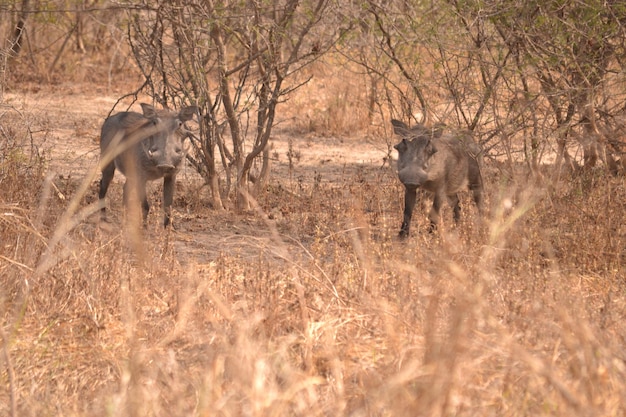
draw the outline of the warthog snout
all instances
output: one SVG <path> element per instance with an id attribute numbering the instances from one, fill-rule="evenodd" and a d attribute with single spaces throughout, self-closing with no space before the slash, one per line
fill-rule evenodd
<path id="1" fill-rule="evenodd" d="M 417 188 L 423 185 L 427 180 L 427 171 L 420 169 L 414 169 L 408 170 L 399 170 L 398 175 L 401 182 L 407 187 Z"/>
<path id="2" fill-rule="evenodd" d="M 400 232 L 401 238 L 409 235 L 410 225 L 412 214 L 417 198 L 417 189 L 422 189 L 433 194 L 433 205 L 429 215 L 431 231 L 435 229 L 439 218 L 439 213 L 443 200 L 447 197 L 452 207 L 455 221 L 459 221 L 460 215 L 459 198 L 457 194 L 462 188 L 468 186 L 473 193 L 474 200 L 480 211 L 482 211 L 482 196 L 483 186 L 479 163 L 481 152 L 479 147 L 466 135 L 455 136 L 443 134 L 441 130 L 432 131 L 419 124 L 411 128 L 397 120 L 392 120 L 395 133 L 402 137 L 402 141 L 394 146 L 398 153 L 398 177 L 405 187 L 405 200 L 404 217 Z"/>
<path id="3" fill-rule="evenodd" d="M 144 222 L 149 212 L 149 205 L 146 194 L 146 181 L 163 178 L 163 192 L 164 226 L 169 226 L 171 219 L 171 212 L 176 174 L 185 156 L 183 144 L 184 136 L 182 131 L 185 122 L 191 120 L 198 110 L 195 106 L 186 107 L 177 113 L 166 109 L 158 110 L 147 104 L 141 104 L 143 113 L 129 112 L 118 113 L 108 118 L 102 126 L 100 147 L 102 156 L 110 153 L 114 155 L 113 160 L 102 167 L 102 178 L 100 182 L 99 199 L 104 199 L 116 169 L 120 170 L 126 177 L 126 183 L 124 187 L 124 202 L 129 203 L 128 195 L 129 191 L 139 198 L 143 211 Z M 102 210 L 104 216 L 104 203 Z"/>
<path id="4" fill-rule="evenodd" d="M 174 172 L 177 168 L 177 167 L 173 165 L 163 164 L 162 164 L 157 166 L 157 169 L 164 175 L 170 174 Z"/>
<path id="5" fill-rule="evenodd" d="M 427 163 L 423 163 L 418 156 L 421 155 L 413 144 L 402 146 L 396 145 L 399 155 L 403 155 L 403 161 L 398 163 L 398 176 L 401 182 L 407 187 L 411 187 L 416 188 L 421 186 L 428 180 Z M 411 147 L 414 149 L 409 149 Z"/>

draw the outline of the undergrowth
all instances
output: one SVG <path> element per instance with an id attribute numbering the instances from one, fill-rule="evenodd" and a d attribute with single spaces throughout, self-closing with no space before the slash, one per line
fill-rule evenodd
<path id="1" fill-rule="evenodd" d="M 157 213 L 143 233 L 142 248 L 138 252 L 119 217 L 104 226 L 90 216 L 69 227 L 68 207 L 75 197 L 86 208 L 94 195 L 79 196 L 79 183 L 57 194 L 56 178 L 46 178 L 47 161 L 14 124 L 2 132 L 3 157 L 0 172 L 0 280 L 1 324 L 0 415 L 124 416 L 221 415 L 280 416 L 287 415 L 332 416 L 619 415 L 626 413 L 626 369 L 624 312 L 626 307 L 624 217 L 626 194 L 623 179 L 593 172 L 561 182 L 531 181 L 522 173 L 503 183 L 496 175 L 486 174 L 489 214 L 480 222 L 466 195 L 463 201 L 463 220 L 457 228 L 450 224 L 450 209 L 442 210 L 443 224 L 436 234 L 427 234 L 424 210 L 416 211 L 413 235 L 406 241 L 396 240 L 402 208 L 402 190 L 389 166 L 348 170 L 335 181 L 308 181 L 292 189 L 275 180 L 257 198 L 259 210 L 253 213 L 215 213 L 194 202 L 193 211 L 177 213 L 178 230 L 161 230 Z M 197 189 L 181 187 L 178 201 L 197 201 Z M 202 240 L 213 252 L 191 251 L 192 243 Z"/>

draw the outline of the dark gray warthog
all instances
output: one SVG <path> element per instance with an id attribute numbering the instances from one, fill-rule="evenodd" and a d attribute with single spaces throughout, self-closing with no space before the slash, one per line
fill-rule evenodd
<path id="1" fill-rule="evenodd" d="M 102 168 L 102 177 L 100 184 L 99 196 L 102 206 L 101 213 L 104 218 L 105 206 L 104 199 L 116 169 L 119 169 L 126 178 L 124 186 L 124 205 L 142 203 L 144 223 L 150 210 L 146 192 L 146 184 L 148 180 L 164 179 L 163 190 L 164 226 L 169 226 L 171 219 L 171 206 L 173 199 L 176 174 L 185 155 L 183 144 L 184 138 L 184 122 L 191 120 L 198 110 L 195 106 L 185 107 L 178 113 L 166 109 L 158 110 L 150 105 L 141 103 L 143 114 L 132 112 L 120 112 L 106 119 L 102 127 L 100 145 L 102 157 L 108 154 L 112 156 L 116 155 L 112 161 Z"/>
<path id="2" fill-rule="evenodd" d="M 458 192 L 468 185 L 473 194 L 473 198 L 481 214 L 483 202 L 482 200 L 483 184 L 479 164 L 481 153 L 480 147 L 467 135 L 457 136 L 443 133 L 439 130 L 434 132 L 419 124 L 410 128 L 403 122 L 396 120 L 391 120 L 394 132 L 402 138 L 401 142 L 394 146 L 399 155 L 397 168 L 399 178 L 405 187 L 405 204 L 403 221 L 399 235 L 404 238 L 409 235 L 410 225 L 412 214 L 417 198 L 417 190 L 421 189 L 434 194 L 432 208 L 429 214 L 430 224 L 429 231 L 433 231 L 436 227 L 439 219 L 439 213 L 443 200 L 447 197 L 453 209 L 454 220 L 458 222 L 460 215 L 460 210 Z"/>

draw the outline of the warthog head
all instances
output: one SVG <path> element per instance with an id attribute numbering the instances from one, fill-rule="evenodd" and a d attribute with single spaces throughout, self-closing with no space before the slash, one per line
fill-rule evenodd
<path id="1" fill-rule="evenodd" d="M 170 224 L 170 216 L 174 190 L 175 177 L 185 155 L 183 143 L 185 136 L 184 123 L 192 118 L 198 111 L 197 106 L 184 107 L 179 113 L 165 109 L 159 111 L 149 104 L 141 104 L 143 113 L 125 112 L 118 113 L 108 118 L 102 126 L 100 147 L 102 157 L 108 156 L 111 160 L 103 166 L 99 197 L 103 201 L 116 169 L 120 170 L 126 177 L 126 183 L 124 187 L 124 200 L 129 205 L 129 192 L 142 203 L 144 222 L 147 217 L 149 210 L 145 187 L 147 181 L 164 178 L 163 205 L 165 214 L 164 225 Z M 104 214 L 104 202 L 102 202 L 102 213 Z"/>
<path id="2" fill-rule="evenodd" d="M 403 132 L 402 140 L 393 147 L 398 151 L 397 171 L 400 181 L 407 187 L 422 187 L 428 180 L 428 172 L 433 155 L 438 151 L 433 142 L 432 137 L 426 129 L 420 127 L 409 130 L 401 128 L 395 129 Z M 398 121 L 393 120 L 392 122 L 398 123 Z"/>
<path id="3" fill-rule="evenodd" d="M 417 190 L 421 189 L 433 194 L 433 205 L 429 215 L 431 232 L 435 229 L 439 219 L 439 212 L 443 201 L 446 197 L 453 208 L 454 220 L 458 221 L 460 217 L 460 210 L 458 192 L 467 186 L 472 190 L 475 202 L 482 211 L 482 198 L 483 184 L 479 166 L 480 148 L 471 139 L 469 135 L 454 135 L 444 134 L 441 128 L 431 130 L 419 124 L 410 128 L 403 122 L 392 119 L 393 131 L 403 139 L 394 147 L 398 152 L 398 177 L 405 187 L 405 202 L 404 217 L 400 232 L 401 237 L 408 237 L 413 210 L 417 197 Z"/>
<path id="4" fill-rule="evenodd" d="M 144 118 L 149 120 L 156 132 L 140 142 L 141 149 L 138 154 L 143 172 L 148 176 L 148 180 L 158 179 L 171 174 L 178 169 L 185 155 L 183 144 L 184 137 L 184 130 L 183 123 L 191 119 L 197 110 L 194 108 L 188 107 L 184 109 L 178 114 L 168 110 L 157 110 L 153 107 L 146 104 L 142 104 L 143 114 Z M 123 172 L 118 163 L 118 168 Z"/>

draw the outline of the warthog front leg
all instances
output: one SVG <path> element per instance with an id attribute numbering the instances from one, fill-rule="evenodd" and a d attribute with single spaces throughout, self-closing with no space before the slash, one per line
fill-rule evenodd
<path id="1" fill-rule="evenodd" d="M 399 233 L 399 237 L 402 238 L 409 236 L 411 219 L 412 219 L 412 214 L 417 198 L 417 188 L 413 187 L 405 186 L 405 204 L 403 222 L 402 221 L 401 229 Z"/>
<path id="2" fill-rule="evenodd" d="M 100 181 L 99 192 L 99 198 L 101 206 L 101 219 L 104 220 L 105 216 L 106 208 L 105 197 L 107 193 L 110 183 L 114 176 L 116 168 L 115 169 L 115 164 L 112 162 L 102 169 L 102 176 Z"/>
<path id="3" fill-rule="evenodd" d="M 171 222 L 171 208 L 173 201 L 174 190 L 175 182 L 175 175 L 164 177 L 163 190 L 163 197 L 164 219 L 164 227 L 170 226 Z"/>
<path id="4" fill-rule="evenodd" d="M 483 213 L 483 192 L 484 186 L 479 164 L 477 160 L 472 157 L 469 162 L 469 170 L 468 174 L 469 182 L 469 188 L 473 195 L 473 199 L 477 207 L 480 216 L 482 217 Z"/>

